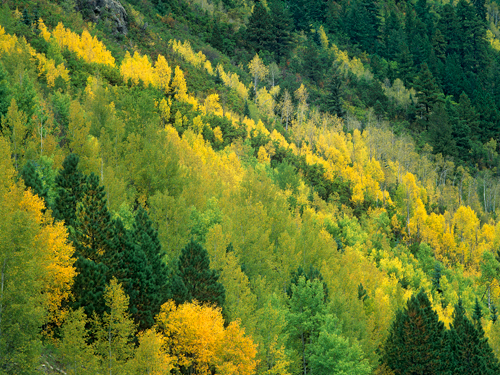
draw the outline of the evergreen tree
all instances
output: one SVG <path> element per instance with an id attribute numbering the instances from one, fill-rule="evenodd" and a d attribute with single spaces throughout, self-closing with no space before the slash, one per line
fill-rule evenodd
<path id="1" fill-rule="evenodd" d="M 405 86 L 409 86 L 410 83 L 413 82 L 415 72 L 414 71 L 414 67 L 413 56 L 410 52 L 408 46 L 405 42 L 401 42 L 400 51 L 396 57 L 398 63 L 397 70 L 397 74 L 400 79 L 404 82 Z"/>
<path id="2" fill-rule="evenodd" d="M 139 268 L 139 272 L 150 272 L 150 275 L 143 274 L 144 279 L 147 286 L 145 298 L 148 306 L 147 317 L 145 320 L 152 324 L 154 316 L 158 314 L 161 306 L 171 297 L 167 267 L 163 259 L 164 254 L 159 240 L 157 231 L 154 229 L 151 221 L 143 208 L 139 207 L 135 217 L 132 234 L 135 245 L 135 254 L 132 256 L 137 256 L 144 254 L 144 271 Z M 131 298 L 130 305 L 137 305 L 131 295 L 129 294 Z M 140 328 L 144 324 L 139 324 Z"/>
<path id="3" fill-rule="evenodd" d="M 457 153 L 464 159 L 468 154 L 471 147 L 471 140 L 477 140 L 479 136 L 479 118 L 468 96 L 463 92 L 462 92 L 457 108 L 457 121 L 454 123 L 453 134 L 457 147 Z"/>
<path id="4" fill-rule="evenodd" d="M 248 100 L 245 101 L 244 111 L 243 115 L 248 118 L 250 119 L 251 117 L 251 115 L 249 107 Z"/>
<path id="5" fill-rule="evenodd" d="M 460 299 L 454 310 L 453 316 L 453 320 L 448 333 L 448 352 L 450 356 L 450 370 L 458 374 L 498 374 L 500 369 L 491 349 L 485 338 L 481 327 L 471 323 L 465 314 L 465 310 Z"/>
<path id="6" fill-rule="evenodd" d="M 440 281 L 441 281 L 442 273 L 441 263 L 436 262 L 434 270 L 432 277 L 432 285 L 434 289 L 440 293 L 442 293 Z"/>
<path id="7" fill-rule="evenodd" d="M 274 0 L 269 2 L 271 16 L 272 30 L 272 34 L 275 38 L 272 47 L 272 52 L 274 52 L 277 62 L 282 62 L 289 54 L 290 49 L 293 42 L 292 33 L 294 28 L 292 16 L 288 7 L 280 0 Z"/>
<path id="8" fill-rule="evenodd" d="M 88 178 L 82 189 L 82 198 L 78 205 L 74 225 L 75 230 L 71 237 L 77 254 L 96 262 L 103 262 L 109 266 L 113 263 L 113 255 L 111 243 L 113 236 L 113 223 L 107 205 L 104 189 L 104 187 L 100 186 L 98 177 L 92 173 Z"/>
<path id="9" fill-rule="evenodd" d="M 20 174 L 26 186 L 32 189 L 33 193 L 36 194 L 45 201 L 46 206 L 47 204 L 47 189 L 45 188 L 38 172 L 33 161 L 28 161 L 24 166 Z"/>
<path id="10" fill-rule="evenodd" d="M 103 263 L 97 263 L 92 260 L 87 259 L 82 256 L 78 256 L 75 263 L 76 273 L 72 287 L 72 293 L 73 299 L 67 302 L 74 311 L 82 307 L 88 317 L 92 317 L 94 313 L 98 316 L 102 316 L 106 309 L 105 302 L 103 298 L 108 278 L 109 269 Z"/>
<path id="11" fill-rule="evenodd" d="M 4 67 L 2 63 L 0 63 L 0 131 L 2 130 L 1 119 L 7 112 L 11 102 L 11 89 L 8 81 L 8 77 L 7 72 Z"/>
<path id="12" fill-rule="evenodd" d="M 475 302 L 473 314 L 472 318 L 476 327 L 477 327 L 482 325 L 481 321 L 483 314 L 478 300 L 476 296 Z"/>
<path id="13" fill-rule="evenodd" d="M 417 97 L 419 106 L 428 114 L 437 102 L 442 102 L 442 95 L 438 86 L 433 76 L 426 63 L 423 63 L 420 71 L 416 78 L 415 77 L 414 87 L 417 92 Z"/>
<path id="14" fill-rule="evenodd" d="M 403 375 L 418 374 L 442 374 L 446 366 L 442 357 L 442 351 L 444 336 L 444 325 L 439 320 L 425 292 L 421 290 L 417 295 L 413 295 L 407 302 L 406 308 L 397 312 L 396 317 L 390 329 L 389 334 L 381 354 L 381 363 L 386 364 L 394 373 Z"/>
<path id="15" fill-rule="evenodd" d="M 495 324 L 498 319 L 498 311 L 495 304 L 491 303 L 490 316 L 490 320 Z"/>
<path id="16" fill-rule="evenodd" d="M 323 110 L 335 114 L 339 117 L 342 118 L 346 115 L 342 105 L 341 90 L 342 82 L 338 73 L 336 70 L 331 76 L 326 88 L 327 93 L 323 101 Z"/>
<path id="17" fill-rule="evenodd" d="M 69 154 L 63 162 L 63 167 L 56 177 L 55 181 L 57 192 L 57 196 L 54 203 L 53 212 L 53 217 L 57 220 L 64 221 L 66 226 L 70 226 L 74 227 L 76 218 L 76 212 L 77 204 L 81 199 L 83 191 L 83 186 L 86 180 L 83 174 L 79 171 L 78 167 L 79 157 L 74 154 Z"/>
<path id="18" fill-rule="evenodd" d="M 198 243 L 192 239 L 183 249 L 179 259 L 179 275 L 188 292 L 189 301 L 196 300 L 201 303 L 207 303 L 214 304 L 220 307 L 224 307 L 225 297 L 225 291 L 223 285 L 218 282 L 219 276 L 215 270 L 210 269 L 210 262 L 207 251 Z"/>
<path id="19" fill-rule="evenodd" d="M 452 127 L 449 121 L 447 112 L 443 104 L 437 104 L 434 109 L 434 111 L 430 114 L 428 124 L 430 140 L 433 150 L 435 154 L 449 155 L 456 156 L 456 150 L 455 141 L 453 138 Z"/>
<path id="20" fill-rule="evenodd" d="M 112 246 L 116 264 L 111 271 L 118 281 L 122 283 L 124 291 L 129 296 L 129 313 L 140 330 L 145 330 L 151 328 L 154 323 L 154 318 L 159 312 L 161 304 L 167 301 L 156 291 L 155 278 L 151 266 L 148 262 L 143 248 L 135 245 L 129 233 L 124 227 L 120 219 L 115 220 Z"/>
<path id="21" fill-rule="evenodd" d="M 260 0 L 255 3 L 252 14 L 249 19 L 246 32 L 246 40 L 249 46 L 252 51 L 258 53 L 263 50 L 267 51 L 272 50 L 275 38 L 272 34 L 272 29 L 271 18 L 263 4 Z"/>

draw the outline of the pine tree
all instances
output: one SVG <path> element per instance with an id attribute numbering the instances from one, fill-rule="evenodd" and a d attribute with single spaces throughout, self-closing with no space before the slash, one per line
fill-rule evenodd
<path id="1" fill-rule="evenodd" d="M 498 309 L 497 309 L 495 304 L 491 303 L 490 316 L 490 320 L 495 324 L 498 319 Z"/>
<path id="2" fill-rule="evenodd" d="M 273 0 L 269 2 L 271 15 L 272 31 L 272 35 L 275 37 L 272 45 L 272 51 L 274 52 L 277 62 L 281 62 L 288 56 L 291 45 L 293 41 L 292 32 L 294 27 L 293 23 L 293 19 L 288 7 L 280 0 Z"/>
<path id="3" fill-rule="evenodd" d="M 83 308 L 87 317 L 91 317 L 95 314 L 98 316 L 102 316 L 106 309 L 105 302 L 103 298 L 108 278 L 109 270 L 103 263 L 97 263 L 92 260 L 87 259 L 82 256 L 78 256 L 75 265 L 77 274 L 72 285 L 72 290 L 73 300 L 69 301 L 70 307 L 74 310 Z"/>
<path id="4" fill-rule="evenodd" d="M 398 311 L 389 331 L 389 335 L 383 348 L 381 358 L 381 363 L 386 365 L 396 373 L 401 375 L 420 374 L 442 374 L 445 366 L 442 360 L 442 350 L 445 330 L 443 323 L 439 321 L 437 314 L 432 308 L 431 303 L 422 289 L 417 295 L 413 295 L 407 302 L 406 309 Z"/>
<path id="5" fill-rule="evenodd" d="M 449 121 L 448 115 L 443 104 L 440 103 L 435 106 L 434 111 L 430 114 L 428 124 L 430 142 L 433 147 L 433 152 L 437 154 L 457 156 L 455 141 L 452 134 L 452 127 Z"/>
<path id="6" fill-rule="evenodd" d="M 53 211 L 53 215 L 56 220 L 64 221 L 66 226 L 75 226 L 77 203 L 81 200 L 83 187 L 86 180 L 84 176 L 78 169 L 79 157 L 74 154 L 69 154 L 65 159 L 63 163 L 63 168 L 56 177 L 55 181 L 57 192 L 57 196 L 54 203 Z"/>
<path id="7" fill-rule="evenodd" d="M 414 65 L 413 56 L 410 52 L 408 46 L 405 42 L 401 42 L 400 51 L 396 57 L 398 63 L 397 70 L 397 74 L 400 79 L 404 82 L 405 86 L 409 86 L 410 83 L 413 82 L 415 72 L 414 71 Z"/>
<path id="8" fill-rule="evenodd" d="M 156 292 L 154 275 L 143 248 L 135 245 L 129 233 L 125 228 L 119 218 L 114 222 L 113 241 L 111 245 L 114 257 L 113 265 L 111 272 L 123 286 L 124 292 L 129 296 L 129 312 L 135 323 L 141 331 L 152 327 L 154 323 L 154 316 L 159 313 L 161 304 L 167 300 L 160 300 L 160 295 Z"/>
<path id="9" fill-rule="evenodd" d="M 448 336 L 447 344 L 448 344 L 447 352 L 450 356 L 450 370 L 458 374 L 492 374 L 497 374 L 500 369 L 497 359 L 495 358 L 486 338 L 484 338 L 484 332 L 479 324 L 474 324 L 466 317 L 464 308 L 460 299 L 454 310 L 453 319 Z M 476 298 L 476 305 L 474 315 L 474 319 L 479 318 L 481 314 L 476 309 L 480 307 Z"/>
<path id="10" fill-rule="evenodd" d="M 32 189 L 33 193 L 37 195 L 44 200 L 44 201 L 47 206 L 47 189 L 43 185 L 43 183 L 33 161 L 28 161 L 24 166 L 20 174 L 23 179 L 26 186 Z"/>
<path id="11" fill-rule="evenodd" d="M 457 120 L 454 124 L 453 132 L 453 136 L 456 142 L 458 155 L 462 155 L 463 158 L 468 154 L 471 147 L 471 140 L 477 140 L 479 137 L 479 117 L 468 96 L 462 91 L 457 109 Z"/>
<path id="12" fill-rule="evenodd" d="M 246 34 L 246 40 L 251 50 L 257 53 L 263 50 L 272 50 L 274 42 L 274 37 L 272 34 L 272 29 L 271 18 L 263 4 L 260 0 L 255 3 L 252 14 L 249 19 Z"/>
<path id="13" fill-rule="evenodd" d="M 428 114 L 437 102 L 443 102 L 442 95 L 438 86 L 435 80 L 426 63 L 423 63 L 420 71 L 416 78 L 415 77 L 414 87 L 417 93 L 418 104 L 424 109 L 426 114 Z"/>
<path id="14" fill-rule="evenodd" d="M 210 262 L 207 251 L 198 243 L 192 239 L 183 249 L 179 259 L 179 275 L 188 292 L 189 301 L 196 300 L 201 303 L 207 303 L 214 304 L 222 308 L 225 301 L 225 291 L 223 285 L 218 282 L 219 276 L 215 270 L 210 269 Z"/>
<path id="15" fill-rule="evenodd" d="M 326 88 L 327 94 L 323 101 L 323 110 L 324 110 L 336 115 L 342 119 L 345 115 L 345 110 L 343 109 L 341 96 L 342 96 L 341 88 L 342 84 L 338 70 L 332 73 L 329 81 Z"/>
<path id="16" fill-rule="evenodd" d="M 157 231 L 153 228 L 152 223 L 144 209 L 140 207 L 136 214 L 131 235 L 134 247 L 125 243 L 124 247 L 127 253 L 122 259 L 122 264 L 129 265 L 129 281 L 124 282 L 125 290 L 130 297 L 130 311 L 139 327 L 140 330 L 151 327 L 154 323 L 154 317 L 159 313 L 161 305 L 165 303 L 171 296 L 168 284 L 168 271 L 163 259 L 164 254 L 159 240 Z M 117 223 L 115 226 L 118 233 L 122 232 L 121 237 L 125 237 L 124 228 Z"/>
<path id="17" fill-rule="evenodd" d="M 98 177 L 92 173 L 88 178 L 82 189 L 82 197 L 77 207 L 74 225 L 75 230 L 71 237 L 77 254 L 96 262 L 102 262 L 109 266 L 112 262 L 113 255 L 111 251 L 111 242 L 113 238 L 113 223 L 107 207 L 107 201 L 105 196 L 104 187 L 100 186 Z"/>

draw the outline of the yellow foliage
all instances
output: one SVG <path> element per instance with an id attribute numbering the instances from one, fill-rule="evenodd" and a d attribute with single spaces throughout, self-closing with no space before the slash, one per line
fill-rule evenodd
<path id="1" fill-rule="evenodd" d="M 214 129 L 213 130 L 215 138 L 218 142 L 223 143 L 223 135 L 221 130 L 219 126 L 218 126 Z"/>
<path id="2" fill-rule="evenodd" d="M 90 63 L 98 63 L 111 66 L 115 66 L 115 60 L 110 51 L 107 50 L 104 44 L 97 39 L 97 37 L 92 37 L 88 31 L 84 30 L 81 36 L 65 28 L 60 22 L 52 32 L 52 36 L 58 43 L 61 48 L 64 47 L 77 54 L 77 56 Z"/>
<path id="3" fill-rule="evenodd" d="M 157 319 L 158 323 L 166 338 L 166 344 L 169 348 L 170 352 L 177 360 L 177 364 L 181 366 L 192 367 L 196 374 L 210 374 L 210 367 L 215 366 L 217 373 L 248 375 L 252 374 L 257 364 L 255 360 L 256 348 L 251 339 L 244 336 L 244 332 L 237 322 L 233 322 L 225 329 L 220 308 L 202 305 L 197 302 L 183 304 L 177 307 L 172 300 L 163 305 Z"/>
<path id="4" fill-rule="evenodd" d="M 174 39 L 169 41 L 169 44 L 173 51 L 177 53 L 194 66 L 200 69 L 204 69 L 211 75 L 215 74 L 209 60 L 207 60 L 205 55 L 200 51 L 197 53 L 194 52 L 188 40 L 186 40 L 182 43 Z"/>

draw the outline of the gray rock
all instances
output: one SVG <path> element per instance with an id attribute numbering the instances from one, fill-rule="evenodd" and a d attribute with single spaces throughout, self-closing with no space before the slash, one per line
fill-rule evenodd
<path id="1" fill-rule="evenodd" d="M 114 23 L 113 32 L 116 34 L 126 35 L 128 31 L 127 27 L 128 21 L 128 15 L 125 9 L 118 0 L 78 0 L 78 10 L 82 13 L 84 17 L 89 18 L 93 22 L 98 23 L 100 20 L 109 19 Z"/>

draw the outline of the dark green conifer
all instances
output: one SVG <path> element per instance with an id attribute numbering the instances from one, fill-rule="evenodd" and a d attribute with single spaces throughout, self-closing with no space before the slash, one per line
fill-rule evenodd
<path id="1" fill-rule="evenodd" d="M 406 308 L 397 312 L 396 317 L 390 329 L 389 334 L 381 354 L 381 363 L 386 364 L 394 373 L 402 375 L 419 374 L 443 374 L 446 365 L 443 360 L 442 350 L 444 337 L 444 324 L 439 319 L 424 291 L 422 289 L 417 295 L 413 295 L 407 302 Z"/>
<path id="2" fill-rule="evenodd" d="M 78 167 L 79 157 L 74 154 L 69 154 L 63 162 L 63 167 L 56 177 L 55 182 L 57 192 L 57 196 L 55 199 L 53 210 L 53 217 L 57 220 L 64 221 L 66 226 L 70 226 L 74 227 L 76 218 L 76 214 L 77 204 L 82 197 L 83 189 L 86 179 L 83 174 L 79 171 Z"/>
<path id="3" fill-rule="evenodd" d="M 448 333 L 448 345 L 447 352 L 449 356 L 449 369 L 455 374 L 469 374 L 473 375 L 494 374 L 498 374 L 500 369 L 491 349 L 484 335 L 481 325 L 475 325 L 466 317 L 464 308 L 461 299 L 455 307 L 453 315 L 453 320 Z M 476 306 L 479 306 L 476 301 Z M 476 318 L 481 315 L 480 313 Z"/>
<path id="4" fill-rule="evenodd" d="M 404 82 L 405 86 L 409 86 L 413 81 L 415 73 L 414 63 L 413 56 L 410 52 L 408 46 L 405 42 L 401 42 L 400 51 L 396 57 L 398 65 L 397 66 L 397 76 Z"/>
<path id="5" fill-rule="evenodd" d="M 416 78 L 415 77 L 414 87 L 417 92 L 417 97 L 419 105 L 426 114 L 428 114 L 437 102 L 443 102 L 441 90 L 439 88 L 433 76 L 426 63 L 423 63 L 420 71 Z"/>
<path id="6" fill-rule="evenodd" d="M 129 297 L 129 311 L 140 331 L 150 328 L 154 325 L 154 318 L 159 312 L 162 303 L 166 302 L 166 298 L 158 292 L 159 286 L 155 285 L 156 279 L 151 266 L 149 263 L 143 247 L 135 245 L 129 233 L 124 227 L 120 219 L 116 219 L 114 225 L 112 248 L 114 260 L 113 266 L 110 270 L 112 275 L 122 283 L 124 291 Z"/>
<path id="7" fill-rule="evenodd" d="M 440 293 L 442 293 L 440 281 L 441 281 L 442 274 L 442 270 L 441 265 L 439 262 L 436 262 L 434 270 L 432 277 L 432 285 L 434 289 Z"/>
<path id="8" fill-rule="evenodd" d="M 274 42 L 274 37 L 272 34 L 271 18 L 266 9 L 260 0 L 255 3 L 252 14 L 249 19 L 246 32 L 246 40 L 251 50 L 258 53 L 263 50 L 268 51 L 272 49 Z"/>
<path id="9" fill-rule="evenodd" d="M 274 0 L 269 2 L 270 11 L 271 13 L 272 33 L 274 37 L 274 40 L 272 44 L 272 52 L 274 52 L 277 62 L 281 62 L 285 60 L 288 55 L 293 41 L 292 32 L 294 27 L 293 23 L 293 19 L 289 9 L 281 0 Z"/>
<path id="10" fill-rule="evenodd" d="M 38 172 L 33 161 L 28 161 L 24 166 L 20 174 L 24 181 L 26 187 L 31 188 L 33 193 L 37 195 L 44 200 L 45 204 L 47 204 L 47 189 L 45 188 Z"/>
<path id="11" fill-rule="evenodd" d="M 243 115 L 248 118 L 250 119 L 251 117 L 251 115 L 249 107 L 248 101 L 245 101 L 244 111 Z"/>
<path id="12" fill-rule="evenodd" d="M 361 282 L 358 286 L 358 299 L 364 302 L 369 298 L 368 293 L 364 287 L 363 286 Z"/>
<path id="13" fill-rule="evenodd" d="M 490 316 L 490 320 L 495 324 L 498 319 L 498 311 L 495 304 L 493 303 L 491 303 Z"/>
<path id="14" fill-rule="evenodd" d="M 77 207 L 76 214 L 76 219 L 74 223 L 74 232 L 71 238 L 75 247 L 77 254 L 94 261 L 98 263 L 102 262 L 109 266 L 113 263 L 113 254 L 111 244 L 113 237 L 113 222 L 107 207 L 107 203 L 103 186 L 99 186 L 99 179 L 93 172 L 88 178 L 82 189 L 82 197 Z"/>
<path id="15" fill-rule="evenodd" d="M 430 142 L 433 147 L 433 152 L 436 154 L 449 155 L 456 156 L 456 147 L 452 132 L 452 127 L 449 121 L 448 115 L 443 104 L 440 103 L 434 106 L 434 110 L 429 117 L 428 126 Z"/>
<path id="16" fill-rule="evenodd" d="M 82 256 L 78 256 L 75 263 L 76 273 L 72 287 L 72 293 L 73 299 L 68 303 L 73 310 L 83 307 L 85 312 L 88 317 L 92 317 L 94 313 L 101 317 L 106 310 L 104 298 L 103 298 L 107 283 L 109 270 L 104 264 L 95 262 Z"/>
<path id="17" fill-rule="evenodd" d="M 342 83 L 339 72 L 336 70 L 330 74 L 330 78 L 327 84 L 326 90 L 327 92 L 325 97 L 323 101 L 323 110 L 331 113 L 336 115 L 342 119 L 345 115 L 345 111 L 342 104 L 342 93 L 341 91 Z"/>
<path id="18" fill-rule="evenodd" d="M 217 281 L 219 277 L 215 270 L 210 269 L 210 262 L 207 251 L 198 243 L 192 239 L 183 249 L 179 259 L 179 275 L 188 292 L 189 301 L 196 300 L 201 303 L 205 303 L 214 304 L 220 307 L 224 307 L 225 297 L 225 291 L 223 285 Z"/>

